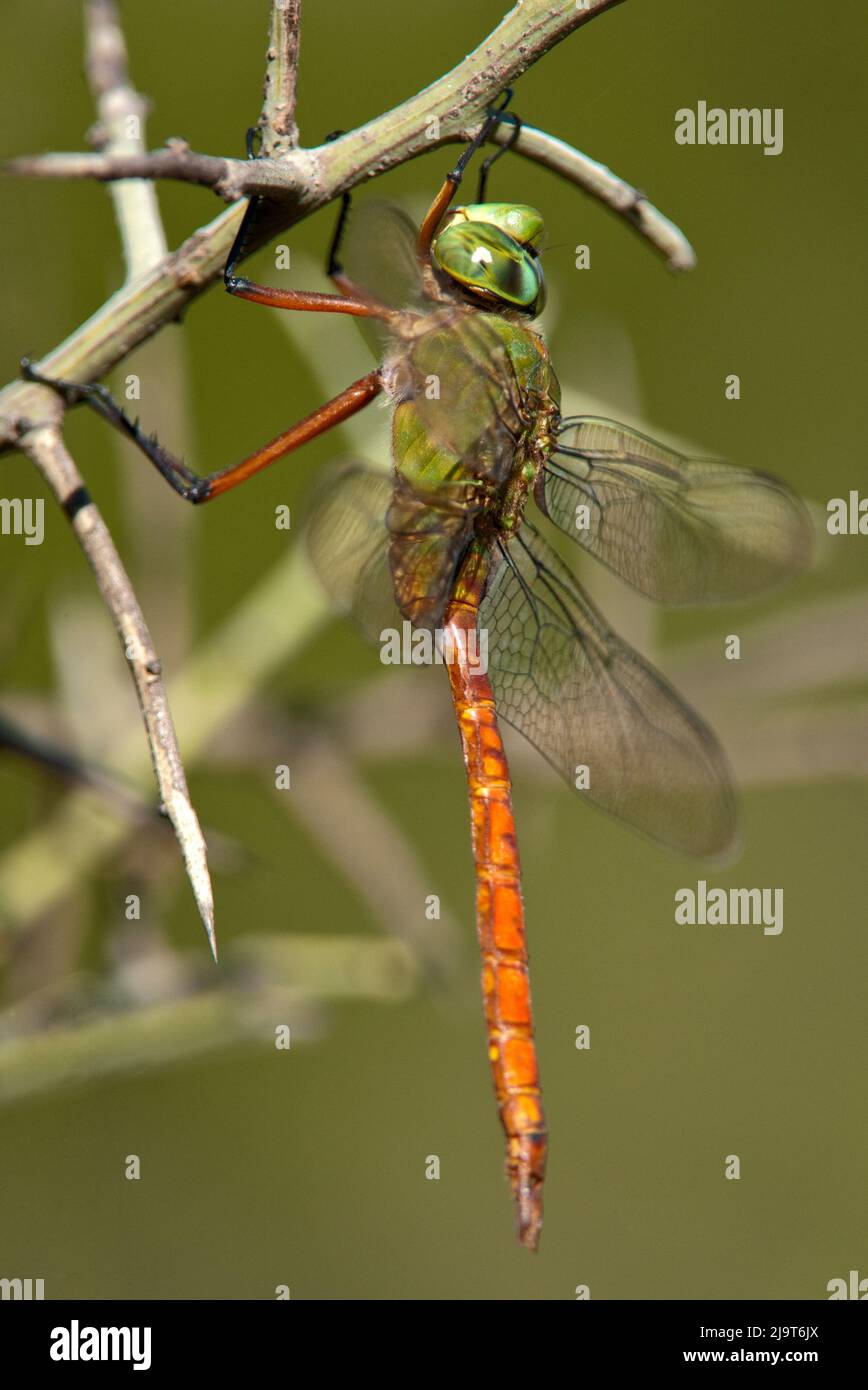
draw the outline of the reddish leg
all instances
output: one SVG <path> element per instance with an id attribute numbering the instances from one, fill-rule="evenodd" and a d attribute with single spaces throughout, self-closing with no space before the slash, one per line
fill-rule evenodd
<path id="1" fill-rule="evenodd" d="M 383 390 L 379 370 L 373 370 L 299 422 L 238 464 L 211 475 L 203 481 L 207 486 L 207 493 L 191 500 L 204 501 L 229 490 L 270 464 L 355 414 L 374 399 Z"/>
<path id="2" fill-rule="evenodd" d="M 152 436 L 145 435 L 137 423 L 127 416 L 105 387 L 95 384 L 83 384 L 44 377 L 26 359 L 22 364 L 24 375 L 29 379 L 51 386 L 61 394 L 70 406 L 84 400 L 110 423 L 128 436 L 154 465 L 160 474 L 185 501 L 202 503 L 235 487 L 280 458 L 350 417 L 372 401 L 383 388 L 379 371 L 374 370 L 261 448 L 241 461 L 204 477 L 196 474 Z"/>
<path id="3" fill-rule="evenodd" d="M 162 476 L 183 499 L 195 503 L 205 502 L 235 487 L 280 458 L 353 415 L 376 397 L 383 388 L 379 371 L 373 371 L 245 459 L 204 477 L 198 475 L 126 415 L 104 386 L 66 381 L 43 377 L 26 359 L 22 364 L 25 376 L 56 388 L 70 406 L 84 400 L 107 421 L 131 438 Z M 336 281 L 343 292 L 335 295 L 268 287 L 234 275 L 234 267 L 243 252 L 259 207 L 259 199 L 251 199 L 227 260 L 224 277 L 227 290 L 234 295 L 268 306 L 304 311 L 333 312 L 391 320 L 395 311 L 366 297 L 338 270 Z"/>
<path id="4" fill-rule="evenodd" d="M 420 226 L 417 242 L 418 255 L 423 258 L 428 256 L 433 239 L 443 217 L 450 204 L 460 182 L 460 173 L 457 178 L 454 170 L 447 177 Z"/>
<path id="5" fill-rule="evenodd" d="M 394 317 L 394 312 L 386 306 L 378 305 L 373 299 L 361 296 L 351 281 L 344 279 L 348 287 L 347 293 L 335 294 L 289 289 L 277 289 L 252 282 L 242 277 L 231 276 L 225 279 L 226 289 L 235 296 L 257 303 L 277 308 L 303 311 L 343 313 L 361 317 L 373 317 L 389 321 Z"/>
<path id="6" fill-rule="evenodd" d="M 224 283 L 228 292 L 234 296 L 271 307 L 292 310 L 319 312 L 337 312 L 362 317 L 375 317 L 388 322 L 395 317 L 394 311 L 361 291 L 342 271 L 335 258 L 338 244 L 344 227 L 349 203 L 349 195 L 345 194 L 329 257 L 329 273 L 342 292 L 335 294 L 269 287 L 235 274 L 235 266 L 243 254 L 252 228 L 260 215 L 261 199 L 255 197 L 250 199 L 224 269 Z"/>
<path id="7" fill-rule="evenodd" d="M 453 170 L 449 173 L 424 218 L 419 230 L 417 247 L 420 257 L 427 257 L 437 229 L 461 182 L 467 165 L 473 155 L 489 138 L 502 118 L 502 114 L 512 95 L 511 91 L 507 90 L 498 108 L 489 110 L 487 118 L 478 134 L 466 147 Z M 484 194 L 484 175 L 496 155 L 483 166 L 483 177 L 479 186 Z"/>

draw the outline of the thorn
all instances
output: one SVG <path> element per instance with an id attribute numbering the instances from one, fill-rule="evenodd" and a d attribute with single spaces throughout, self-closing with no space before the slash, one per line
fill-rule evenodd
<path id="1" fill-rule="evenodd" d="M 206 877 L 203 881 L 200 875 L 190 872 L 188 863 L 188 871 L 197 906 L 207 937 L 213 960 L 218 964 L 218 950 L 216 938 L 214 908 L 210 882 L 206 872 Z"/>
<path id="2" fill-rule="evenodd" d="M 204 840 L 202 844 L 201 858 L 196 854 L 197 864 L 192 855 L 188 858 L 185 853 L 189 878 L 201 920 L 205 929 L 209 945 L 214 962 L 218 962 L 218 951 L 216 937 L 213 895 L 204 852 Z"/>
<path id="3" fill-rule="evenodd" d="M 213 914 L 207 916 L 203 913 L 203 919 L 214 963 L 218 964 L 218 952 Z"/>
<path id="4" fill-rule="evenodd" d="M 185 788 L 173 795 L 167 808 L 182 852 L 189 880 L 200 916 L 206 932 L 213 959 L 217 963 L 218 955 L 215 930 L 213 893 L 208 869 L 206 846 L 194 809 Z"/>
<path id="5" fill-rule="evenodd" d="M 214 906 L 210 878 L 204 856 L 204 841 L 201 856 L 184 854 L 189 878 L 200 917 L 205 930 L 213 960 L 218 964 L 218 950 L 216 938 Z"/>

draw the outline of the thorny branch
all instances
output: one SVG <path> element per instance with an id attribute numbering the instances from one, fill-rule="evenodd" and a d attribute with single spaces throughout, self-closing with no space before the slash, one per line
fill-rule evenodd
<path id="1" fill-rule="evenodd" d="M 57 422 L 33 426 L 20 423 L 21 447 L 37 467 L 67 517 L 91 567 L 122 644 L 138 696 L 162 807 L 176 832 L 198 909 L 216 960 L 214 909 L 205 842 L 190 796 L 157 655 L 145 618 L 105 522 L 85 489 L 83 480 L 63 441 Z M 89 0 L 85 8 L 86 66 L 100 121 L 95 134 L 109 152 L 141 149 L 145 103 L 129 82 L 124 41 L 113 0 Z M 153 185 L 139 182 L 114 184 L 112 192 L 130 280 L 165 258 L 166 244 Z"/>
<path id="2" fill-rule="evenodd" d="M 104 600 L 111 613 L 126 654 L 140 703 L 161 800 L 178 838 L 190 880 L 215 959 L 214 911 L 204 838 L 191 803 L 161 673 L 159 660 L 139 604 L 105 523 L 87 494 L 83 481 L 55 426 L 28 430 L 22 445 L 68 516 L 76 536 L 94 572 Z"/>
<path id="3" fill-rule="evenodd" d="M 264 103 L 259 122 L 263 154 L 269 157 L 278 157 L 293 150 L 298 145 L 298 133 L 295 117 L 301 0 L 274 0 L 264 86 Z"/>
<path id="4" fill-rule="evenodd" d="M 230 201 L 242 196 L 296 197 L 302 194 L 306 179 L 318 173 L 326 179 L 332 178 L 331 154 L 342 142 L 306 151 L 296 150 L 291 157 L 245 161 L 195 153 L 181 140 L 173 139 L 161 150 L 145 154 L 53 154 L 11 161 L 7 167 L 11 173 L 57 178 L 90 179 L 109 182 L 129 178 L 169 178 L 205 186 Z M 513 151 L 549 168 L 628 219 L 664 257 L 672 270 L 683 271 L 693 268 L 696 257 L 682 232 L 650 203 L 645 195 L 604 166 L 560 140 L 523 122 L 518 136 L 511 145 Z M 478 123 L 454 131 L 405 156 L 409 158 L 448 141 L 466 141 L 475 133 Z M 512 128 L 506 125 L 492 135 L 493 142 L 503 144 L 512 138 Z M 336 193 L 351 186 L 360 179 L 351 176 L 335 186 Z"/>
<path id="5" fill-rule="evenodd" d="M 573 0 L 526 0 L 509 12 L 499 26 L 452 71 L 406 102 L 338 140 L 313 149 L 296 148 L 279 159 L 239 160 L 195 153 L 177 139 L 155 154 L 50 155 L 13 161 L 9 170 L 22 174 L 103 179 L 173 177 L 207 186 L 231 202 L 253 192 L 278 197 L 273 217 L 250 242 L 249 253 L 350 188 L 443 143 L 462 141 L 478 129 L 481 114 L 503 89 L 571 32 L 621 0 L 591 0 L 580 10 Z M 46 374 L 82 381 L 99 379 L 135 347 L 180 315 L 187 304 L 219 277 L 244 209 L 236 205 L 193 233 L 185 243 L 144 276 L 117 293 L 62 344 L 40 360 L 39 367 Z M 633 188 L 565 144 L 526 127 L 514 148 L 519 151 L 543 162 L 623 214 L 667 257 L 673 269 L 688 269 L 695 259 L 687 240 Z M 51 392 L 32 383 L 15 382 L 0 393 L 0 449 L 16 444 L 23 423 L 56 419 L 57 399 Z"/>
<path id="6" fill-rule="evenodd" d="M 218 278 L 244 209 L 233 205 L 167 256 L 151 178 L 167 177 L 200 183 L 233 203 L 252 193 L 268 194 L 274 211 L 248 252 L 354 186 L 441 144 L 467 140 L 477 129 L 488 104 L 562 38 L 621 0 L 588 0 L 582 8 L 572 0 L 522 0 L 463 62 L 419 94 L 361 128 L 316 149 L 298 148 L 295 116 L 300 0 L 273 0 L 263 108 L 259 122 L 264 158 L 248 161 L 199 154 L 177 139 L 153 154 L 144 153 L 142 134 L 145 103 L 128 82 L 125 49 L 114 0 L 87 0 L 87 69 L 98 107 L 100 151 L 89 155 L 52 155 L 12 161 L 10 172 L 48 177 L 95 178 L 111 182 L 128 268 L 128 282 L 37 366 L 46 375 L 81 381 L 97 380 L 136 347 L 178 316 L 188 303 Z M 33 382 L 15 382 L 0 392 L 0 450 L 17 445 L 33 459 L 72 521 L 127 650 L 142 709 L 162 799 L 176 831 L 213 950 L 213 912 L 204 843 L 187 790 L 156 657 L 141 611 L 104 523 L 89 498 L 58 431 L 63 411 L 56 393 Z M 604 167 L 543 132 L 524 126 L 514 149 L 556 171 L 626 217 L 679 270 L 693 265 L 693 254 L 683 235 L 636 191 Z"/>

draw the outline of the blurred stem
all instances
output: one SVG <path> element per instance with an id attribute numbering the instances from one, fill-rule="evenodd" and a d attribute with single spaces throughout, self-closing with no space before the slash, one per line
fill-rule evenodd
<path id="1" fill-rule="evenodd" d="M 129 443 L 115 431 L 110 431 L 110 446 L 118 465 L 118 477 L 123 501 L 127 559 L 143 610 L 147 613 L 153 631 L 159 634 L 160 656 L 165 670 L 178 670 L 190 648 L 197 543 L 201 534 L 201 515 L 193 507 L 182 505 L 173 490 L 155 483 L 152 470 L 131 464 Z M 195 415 L 192 409 L 186 338 L 183 334 L 167 333 L 139 348 L 126 369 L 137 376 L 142 397 L 137 402 L 159 439 L 170 440 L 181 458 L 195 457 Z M 122 377 L 116 382 L 122 394 Z"/>
<path id="2" fill-rule="evenodd" d="M 182 999 L 90 1015 L 72 1024 L 12 1038 L 0 1045 L 0 1104 L 79 1083 L 190 1059 L 245 1042 L 274 1043 L 276 1026 L 289 1025 L 293 1044 L 316 1034 L 316 1017 L 312 1010 L 319 1001 L 357 999 L 397 1002 L 408 997 L 417 982 L 411 954 L 398 942 L 323 935 L 287 937 L 245 937 L 227 947 L 223 957 L 225 984 L 220 988 L 194 993 Z"/>
<path id="3" fill-rule="evenodd" d="M 293 756 L 293 780 L 304 792 L 291 801 L 281 796 L 280 801 L 308 830 L 319 847 L 362 898 L 371 914 L 394 938 L 403 941 L 423 970 L 441 983 L 454 974 L 459 933 L 448 911 L 432 921 L 424 914 L 430 888 L 425 871 L 406 838 L 406 832 L 377 803 L 362 784 L 353 756 L 321 734 L 302 741 Z M 340 806 L 340 825 L 335 824 L 335 806 Z"/>
<path id="4" fill-rule="evenodd" d="M 147 103 L 130 83 L 127 67 L 127 51 L 114 0 L 87 0 L 85 7 L 85 27 L 86 41 L 85 64 L 99 119 L 94 141 L 106 155 L 119 157 L 142 154 L 146 147 L 144 138 Z M 135 279 L 165 258 L 168 250 L 154 183 L 140 180 L 129 180 L 111 184 L 111 193 L 124 253 L 128 281 Z"/>
<path id="5" fill-rule="evenodd" d="M 295 546 L 237 608 L 227 622 L 193 655 L 179 678 L 170 685 L 171 702 L 183 739 L 187 764 L 194 763 L 227 720 L 247 703 L 251 694 L 282 662 L 299 651 L 329 615 L 328 605 L 308 566 L 302 546 Z M 67 796 L 52 817 L 17 842 L 0 858 L 0 926 L 12 936 L 26 928 L 30 920 L 51 908 L 129 835 L 129 824 L 95 790 L 81 787 Z M 123 778 L 142 788 L 149 784 L 150 766 L 136 729 L 105 751 L 105 761 Z"/>

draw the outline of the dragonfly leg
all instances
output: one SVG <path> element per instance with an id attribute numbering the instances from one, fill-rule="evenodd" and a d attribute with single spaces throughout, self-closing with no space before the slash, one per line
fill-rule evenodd
<path id="1" fill-rule="evenodd" d="M 359 317 L 371 317 L 389 320 L 394 317 L 393 311 L 369 297 L 361 295 L 352 285 L 352 292 L 335 294 L 301 290 L 277 288 L 257 283 L 235 273 L 235 267 L 242 255 L 254 224 L 261 215 L 261 198 L 251 197 L 224 268 L 224 284 L 227 291 L 234 296 L 269 307 L 300 311 L 344 313 Z"/>
<path id="2" fill-rule="evenodd" d="M 487 185 L 489 173 L 493 163 L 513 148 L 518 138 L 522 125 L 521 118 L 514 114 L 500 116 L 502 120 L 511 124 L 513 129 L 508 141 L 485 159 L 480 168 L 476 199 L 477 204 L 487 202 Z"/>
<path id="3" fill-rule="evenodd" d="M 340 250 L 345 233 L 351 204 L 351 194 L 348 190 L 343 192 L 338 216 L 328 250 L 326 264 L 326 273 L 337 287 L 341 296 L 350 299 L 361 298 L 370 298 L 346 273 L 340 258 Z M 331 142 L 345 133 L 340 130 L 336 130 L 325 137 L 325 143 Z"/>
<path id="4" fill-rule="evenodd" d="M 466 167 L 473 155 L 488 139 L 503 118 L 503 113 L 512 96 L 511 88 L 503 93 L 498 107 L 489 109 L 486 119 L 478 134 L 465 148 L 455 166 L 449 173 L 420 225 L 417 244 L 418 253 L 422 256 L 427 256 L 436 231 L 463 178 Z M 510 144 L 517 138 L 517 133 Z"/>
<path id="5" fill-rule="evenodd" d="M 364 293 L 346 273 L 340 260 L 340 249 L 346 228 L 351 201 L 350 191 L 345 191 L 342 196 L 340 209 L 334 232 L 330 243 L 327 260 L 327 274 L 339 290 L 341 295 L 350 299 L 357 298 L 365 298 Z"/>
<path id="6" fill-rule="evenodd" d="M 254 282 L 236 273 L 236 267 L 245 251 L 256 223 L 261 220 L 264 198 L 252 195 L 249 200 L 241 223 L 227 258 L 224 270 L 224 284 L 227 291 L 234 296 L 269 307 L 310 312 L 338 312 L 360 317 L 393 318 L 393 312 L 387 306 L 378 304 L 372 297 L 363 295 L 348 279 L 340 294 L 332 294 L 291 289 L 280 289 Z M 253 131 L 248 131 L 247 158 L 253 158 Z M 343 202 L 337 230 L 342 232 L 346 216 L 346 209 Z M 347 207 L 349 195 L 344 193 Z"/>
<path id="7" fill-rule="evenodd" d="M 378 395 L 383 386 L 378 370 L 370 373 L 242 461 L 205 476 L 197 475 L 160 443 L 155 435 L 148 435 L 119 406 L 106 387 L 96 383 L 80 383 L 49 377 L 39 372 L 28 359 L 21 360 L 22 372 L 26 378 L 52 387 L 60 393 L 69 407 L 83 401 L 135 443 L 166 481 L 185 500 L 198 504 L 226 492 L 278 459 L 353 415 Z M 347 281 L 347 289 L 336 295 L 268 287 L 235 274 L 235 267 L 245 251 L 255 224 L 261 215 L 263 199 L 256 196 L 250 198 L 224 268 L 224 283 L 230 294 L 269 306 L 305 311 L 346 313 L 357 316 L 391 318 L 393 311 L 362 295 Z M 252 160 L 255 127 L 247 133 L 247 155 Z"/>
<path id="8" fill-rule="evenodd" d="M 357 293 L 355 284 L 345 273 L 340 258 L 340 250 L 346 230 L 351 202 L 351 193 L 347 190 L 342 193 L 338 216 L 329 246 L 326 261 L 326 274 L 336 284 L 343 295 L 349 295 Z M 323 143 L 329 143 L 341 137 L 345 132 L 339 129 L 328 134 Z"/>
<path id="9" fill-rule="evenodd" d="M 25 378 L 53 387 L 69 406 L 85 402 L 112 425 L 130 438 L 176 492 L 186 501 L 197 503 L 208 501 L 240 484 L 272 463 L 350 417 L 372 401 L 382 390 L 379 370 L 372 371 L 258 450 L 238 463 L 204 476 L 196 474 L 160 443 L 156 436 L 144 434 L 137 421 L 130 419 L 104 386 L 91 383 L 78 383 L 44 376 L 26 359 L 21 363 Z"/>

